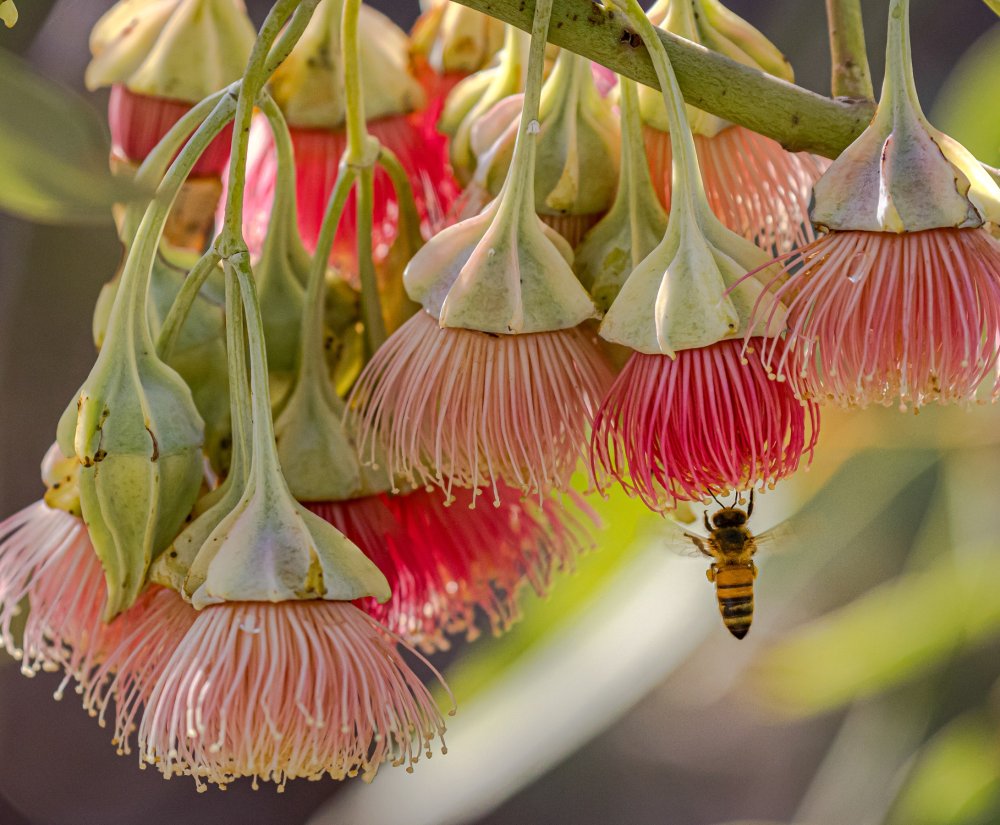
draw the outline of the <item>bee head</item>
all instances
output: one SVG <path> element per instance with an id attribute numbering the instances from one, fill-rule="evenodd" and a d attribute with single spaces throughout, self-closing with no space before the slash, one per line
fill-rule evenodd
<path id="1" fill-rule="evenodd" d="M 742 526 L 746 524 L 748 519 L 747 513 L 742 510 L 732 507 L 725 507 L 714 514 L 712 518 L 713 525 L 717 528 L 736 527 Z"/>

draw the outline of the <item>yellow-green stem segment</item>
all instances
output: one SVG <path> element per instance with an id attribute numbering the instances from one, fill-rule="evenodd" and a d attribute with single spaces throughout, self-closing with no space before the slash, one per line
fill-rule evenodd
<path id="1" fill-rule="evenodd" d="M 658 29 L 658 35 L 666 49 L 686 102 L 779 141 L 789 151 L 809 151 L 834 159 L 870 122 L 875 106 L 869 101 L 832 100 L 739 63 Z M 648 53 L 622 15 L 588 0 L 555 0 L 547 40 L 573 51 L 648 86 L 660 88 Z M 530 32 L 534 6 L 518 0 L 457 0 L 463 4 Z"/>
<path id="2" fill-rule="evenodd" d="M 860 0 L 826 0 L 826 5 L 831 55 L 831 93 L 835 97 L 872 101 L 874 94 L 866 47 Z"/>

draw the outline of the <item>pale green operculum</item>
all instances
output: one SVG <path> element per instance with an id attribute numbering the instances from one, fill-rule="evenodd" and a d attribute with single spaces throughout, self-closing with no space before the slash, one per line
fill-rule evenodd
<path id="1" fill-rule="evenodd" d="M 305 291 L 304 286 L 311 260 L 297 237 L 284 239 L 284 229 L 276 230 L 272 227 L 269 231 L 261 257 L 254 267 L 261 307 L 269 373 L 287 382 L 297 363 Z M 271 220 L 283 220 L 279 215 Z"/>
<path id="2" fill-rule="evenodd" d="M 956 142 L 929 126 L 918 110 L 909 105 L 881 107 L 872 123 L 837 159 L 815 185 L 811 219 L 815 225 L 831 229 L 903 233 L 937 228 L 982 226 L 989 213 L 1000 216 L 1000 191 L 986 172 Z M 965 170 L 974 175 L 975 188 Z"/>
<path id="3" fill-rule="evenodd" d="M 717 0 L 697 0 L 700 11 L 698 19 L 706 47 L 722 53 L 748 65 L 755 65 L 763 71 L 788 82 L 794 82 L 794 72 L 792 66 L 779 49 L 762 33 L 747 21 L 737 15 Z M 746 60 L 739 57 L 740 53 L 746 56 Z M 731 47 L 740 50 L 734 52 Z"/>
<path id="4" fill-rule="evenodd" d="M 321 0 L 298 43 L 270 80 L 272 93 L 291 125 L 306 128 L 338 128 L 345 122 L 345 78 L 341 52 L 341 28 L 342 0 Z M 409 71 L 408 43 L 405 33 L 386 16 L 366 5 L 361 5 L 358 22 L 358 38 L 366 117 L 372 119 L 407 113 L 418 109 L 424 104 L 424 91 Z"/>
<path id="5" fill-rule="evenodd" d="M 751 243 L 727 230 L 710 216 L 698 221 L 681 211 L 675 217 L 661 243 L 632 272 L 602 321 L 600 333 L 605 340 L 625 345 L 638 352 L 673 356 L 680 350 L 706 346 L 722 340 L 743 337 L 754 305 L 764 286 L 756 278 L 744 278 L 747 272 L 767 263 L 769 256 Z M 767 320 L 759 322 L 752 335 L 776 336 L 784 328 L 785 314 L 780 306 Z"/>
<path id="6" fill-rule="evenodd" d="M 124 345 L 103 349 L 93 370 L 59 422 L 59 446 L 65 455 L 75 455 L 82 465 L 79 478 L 81 509 L 107 580 L 108 596 L 105 618 L 109 620 L 131 605 L 142 588 L 150 562 L 170 543 L 192 510 L 203 476 L 201 448 L 204 428 L 188 387 L 176 373 L 147 351 L 129 353 Z"/>
<path id="7" fill-rule="evenodd" d="M 298 504 L 275 482 L 259 484 L 252 481 L 237 506 L 221 520 L 205 541 L 191 568 L 190 576 L 203 579 L 190 598 L 196 608 L 227 601 L 256 601 L 273 602 L 315 599 L 347 601 L 371 595 L 382 603 L 390 597 L 390 590 L 385 577 L 360 549 L 333 527 Z"/>
<path id="8" fill-rule="evenodd" d="M 604 312 L 609 309 L 637 262 L 643 260 L 662 240 L 667 227 L 667 214 L 653 191 L 639 192 L 639 198 L 633 210 L 629 196 L 619 197 L 611 212 L 592 228 L 575 251 L 573 267 L 582 284 L 588 289 L 597 307 Z"/>
<path id="9" fill-rule="evenodd" d="M 477 161 L 472 145 L 472 131 L 476 124 L 493 106 L 511 95 L 517 94 L 523 89 L 523 48 L 512 49 L 508 47 L 500 52 L 498 64 L 469 76 L 454 87 L 447 99 L 438 124 L 438 129 L 451 138 L 449 146 L 450 159 L 457 177 L 463 185 L 468 183 L 475 173 Z M 512 38 L 520 37 L 520 34 L 513 34 Z"/>
<path id="10" fill-rule="evenodd" d="M 275 424 L 275 433 L 282 472 L 293 496 L 299 501 L 338 501 L 371 495 L 389 490 L 393 485 L 383 471 L 361 466 L 356 445 L 344 425 L 344 404 L 334 394 L 331 386 L 319 386 L 314 382 L 300 379 Z"/>
<path id="11" fill-rule="evenodd" d="M 529 209 L 519 215 L 503 217 L 499 200 L 491 203 L 481 214 L 445 229 L 429 241 L 411 261 L 403 274 L 407 292 L 445 327 L 456 327 L 500 334 L 539 332 L 569 328 L 598 315 L 593 303 L 571 270 L 572 252 L 565 240 L 547 226 Z"/>
<path id="12" fill-rule="evenodd" d="M 757 29 L 715 0 L 660 0 L 649 10 L 649 18 L 654 25 L 726 56 L 735 61 L 791 82 L 795 79 L 791 66 L 778 49 Z M 669 124 L 661 92 L 646 86 L 639 86 L 640 109 L 643 121 L 661 131 L 669 132 Z M 716 116 L 688 105 L 687 114 L 692 133 L 706 137 L 713 137 L 731 124 Z"/>
<path id="13" fill-rule="evenodd" d="M 813 223 L 830 229 L 904 233 L 940 228 L 975 228 L 1000 219 L 1000 187 L 962 146 L 930 125 L 921 109 L 913 78 L 907 4 L 892 0 L 890 11 L 885 77 L 878 109 L 870 125 L 838 158 L 814 186 Z"/>
<path id="14" fill-rule="evenodd" d="M 216 468 L 224 466 L 230 429 L 229 390 L 223 306 L 212 297 L 220 293 L 217 275 L 222 276 L 220 269 L 211 276 L 197 296 L 182 326 L 176 343 L 168 355 L 166 363 L 180 375 L 191 390 L 195 404 L 205 424 L 204 450 Z M 148 323 L 154 335 L 158 333 L 194 261 L 175 250 L 165 255 L 166 247 L 162 247 L 154 260 L 150 283 L 150 300 L 148 304 Z M 95 345 L 100 349 L 103 345 L 113 304 L 121 281 L 117 276 L 102 287 L 93 316 L 93 332 Z"/>
<path id="15" fill-rule="evenodd" d="M 96 23 L 90 42 L 93 57 L 84 78 L 89 89 L 121 83 L 136 93 L 191 102 L 195 102 L 241 78 L 255 38 L 255 32 L 242 0 L 121 0 Z"/>
<path id="16" fill-rule="evenodd" d="M 224 306 L 213 299 L 213 281 L 223 273 L 218 269 L 210 277 L 196 298 L 181 328 L 177 341 L 165 362 L 181 376 L 190 389 L 195 405 L 205 424 L 204 451 L 216 468 L 225 467 L 230 435 L 230 400 L 225 333 Z M 187 276 L 187 269 L 176 266 L 159 253 L 154 262 L 150 285 L 151 329 L 158 332 Z"/>
<path id="17" fill-rule="evenodd" d="M 609 101 L 601 97 L 594 84 L 589 61 L 565 50 L 560 55 L 542 90 L 538 120 L 540 127 L 537 140 L 535 174 L 536 210 L 541 214 L 564 214 L 591 215 L 607 211 L 614 198 L 618 177 L 620 135 Z M 474 125 L 471 134 L 471 146 L 477 158 L 476 179 L 493 195 L 499 194 L 512 158 L 524 95 L 516 95 L 499 102 Z"/>
<path id="18" fill-rule="evenodd" d="M 411 53 L 423 56 L 436 73 L 471 73 L 486 66 L 502 45 L 504 36 L 504 25 L 501 21 L 470 8 L 447 0 L 440 0 L 423 14 L 414 27 L 410 40 Z"/>

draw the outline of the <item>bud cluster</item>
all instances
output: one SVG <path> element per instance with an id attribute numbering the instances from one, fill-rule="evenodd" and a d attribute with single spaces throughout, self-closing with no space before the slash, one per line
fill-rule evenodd
<path id="1" fill-rule="evenodd" d="M 620 488 L 659 514 L 735 491 L 767 491 L 809 462 L 819 442 L 820 404 L 967 402 L 1000 394 L 1000 187 L 962 146 L 927 123 L 913 87 L 906 0 L 891 0 L 886 81 L 872 125 L 831 164 L 686 104 L 655 24 L 706 48 L 790 82 L 792 69 L 765 36 L 714 0 L 659 0 L 646 15 L 635 0 L 614 0 L 614 9 L 652 58 L 659 90 L 599 70 L 575 52 L 547 45 L 553 0 L 535 0 L 531 35 L 444 0 L 434 0 L 409 36 L 359 0 L 278 0 L 256 35 L 241 0 L 120 0 L 94 28 L 88 86 L 110 86 L 115 168 L 156 190 L 149 203 L 129 204 L 118 215 L 125 262 L 102 292 L 94 314 L 96 362 L 66 407 L 43 465 L 44 499 L 0 523 L 0 642 L 30 673 L 60 668 L 101 723 L 110 718 L 118 750 L 199 785 L 373 775 L 385 761 L 410 768 L 444 734 L 444 717 L 412 663 L 441 680 L 424 655 L 514 624 L 526 588 L 541 594 L 595 542 L 598 520 L 584 496 Z M 24 599 L 31 607 L 21 642 L 11 628 Z"/>

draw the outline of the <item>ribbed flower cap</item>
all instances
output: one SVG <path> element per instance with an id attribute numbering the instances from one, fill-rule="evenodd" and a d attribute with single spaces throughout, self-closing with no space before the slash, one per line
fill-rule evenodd
<path id="1" fill-rule="evenodd" d="M 345 118 L 344 69 L 341 57 L 341 26 L 342 0 L 321 0 L 302 37 L 271 79 L 272 92 L 292 127 L 333 129 L 343 125 Z M 407 36 L 387 16 L 363 4 L 360 9 L 358 37 L 366 116 L 372 120 L 412 112 L 424 105 L 423 89 L 409 71 Z"/>
<path id="2" fill-rule="evenodd" d="M 89 90 L 120 83 L 134 93 L 194 103 L 241 77 L 256 34 L 241 0 L 120 0 L 101 19 L 92 32 L 90 44 L 93 57 L 84 78 Z"/>

